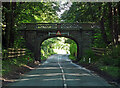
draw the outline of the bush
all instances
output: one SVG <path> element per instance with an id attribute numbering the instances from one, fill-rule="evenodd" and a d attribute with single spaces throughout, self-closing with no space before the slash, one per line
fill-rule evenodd
<path id="1" fill-rule="evenodd" d="M 113 65 L 114 60 L 109 56 L 105 56 L 101 58 L 102 61 L 104 65 Z"/>
<path id="2" fill-rule="evenodd" d="M 90 49 L 89 49 L 85 51 L 85 56 L 83 57 L 90 58 L 95 58 L 95 56 L 94 52 Z"/>
<path id="3" fill-rule="evenodd" d="M 118 47 L 114 47 L 110 50 L 112 51 L 108 50 L 110 51 L 106 51 L 108 52 L 103 56 L 103 60 L 102 58 L 104 64 L 106 65 L 117 66 L 118 66 L 120 57 L 120 46 L 116 46 Z"/>
<path id="4" fill-rule="evenodd" d="M 76 60 L 76 57 L 72 55 L 69 55 L 69 58 L 74 61 Z"/>
<path id="5" fill-rule="evenodd" d="M 10 72 L 15 68 L 12 67 L 19 67 L 23 65 L 27 65 L 28 63 L 28 56 L 29 58 L 29 63 L 33 63 L 34 60 L 33 57 L 32 53 L 28 50 L 26 50 L 26 55 L 22 57 L 14 58 L 7 59 L 2 61 L 2 74 L 4 75 Z"/>
<path id="6" fill-rule="evenodd" d="M 107 72 L 109 74 L 114 77 L 118 77 L 119 75 L 119 71 L 118 73 L 119 68 L 118 67 L 110 66 L 100 66 L 99 68 L 103 71 Z"/>
<path id="7" fill-rule="evenodd" d="M 77 54 L 77 47 L 76 43 L 72 43 L 71 45 L 70 43 L 70 53 L 72 56 L 76 56 Z"/>
<path id="8" fill-rule="evenodd" d="M 87 62 L 89 62 L 89 58 L 91 58 L 91 61 L 94 62 L 98 61 L 99 60 L 98 56 L 96 56 L 92 50 L 93 49 L 89 49 L 85 51 L 85 54 L 82 59 L 84 59 L 85 58 Z"/>

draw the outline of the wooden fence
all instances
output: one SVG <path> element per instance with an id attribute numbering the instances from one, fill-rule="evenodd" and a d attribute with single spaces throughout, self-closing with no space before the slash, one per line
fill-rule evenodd
<path id="1" fill-rule="evenodd" d="M 96 48 L 92 47 L 92 51 L 96 54 L 94 55 L 100 56 L 104 55 L 107 51 L 107 49 L 101 48 Z"/>
<path id="2" fill-rule="evenodd" d="M 24 56 L 26 52 L 26 49 L 20 48 L 8 48 L 7 52 L 5 52 L 2 54 L 3 60 L 9 59 L 12 58 L 16 58 Z"/>

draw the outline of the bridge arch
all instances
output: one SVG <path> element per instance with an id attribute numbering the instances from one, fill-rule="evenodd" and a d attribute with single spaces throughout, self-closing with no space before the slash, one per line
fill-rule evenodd
<path id="1" fill-rule="evenodd" d="M 40 60 L 41 54 L 41 46 L 44 41 L 51 38 L 59 37 L 63 37 L 68 38 L 74 41 L 77 45 L 77 58 L 79 58 L 79 52 L 80 52 L 79 48 L 80 50 L 79 45 L 80 45 L 78 40 L 75 38 L 71 36 L 65 35 L 57 35 L 59 36 L 54 35 L 52 36 L 43 36 L 43 38 L 38 38 L 35 40 L 37 44 L 36 43 L 37 49 L 34 51 L 38 51 L 35 53 L 38 54 L 34 56 L 38 56 L 36 58 L 36 60 Z"/>
<path id="2" fill-rule="evenodd" d="M 41 54 L 40 50 L 41 52 L 41 46 L 44 41 L 51 38 L 60 37 L 64 37 L 72 40 L 76 43 L 77 47 L 77 58 L 79 58 L 79 45 L 78 41 L 74 38 L 70 36 L 66 36 L 63 35 L 59 36 L 50 36 L 46 37 L 41 40 L 41 38 L 35 39 L 40 42 L 38 43 L 39 51 L 38 49 L 39 53 L 39 55 L 42 55 Z M 40 57 L 42 56 L 38 56 Z"/>

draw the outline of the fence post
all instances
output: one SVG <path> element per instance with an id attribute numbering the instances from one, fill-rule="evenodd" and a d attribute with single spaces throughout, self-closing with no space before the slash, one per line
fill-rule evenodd
<path id="1" fill-rule="evenodd" d="M 85 61 L 85 56 L 83 59 L 84 63 Z"/>
<path id="2" fill-rule="evenodd" d="M 91 63 L 91 58 L 89 58 L 89 63 Z"/>

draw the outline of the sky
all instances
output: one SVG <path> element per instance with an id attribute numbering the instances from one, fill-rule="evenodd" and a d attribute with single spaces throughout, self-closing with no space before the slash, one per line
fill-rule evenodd
<path id="1" fill-rule="evenodd" d="M 64 11 L 69 10 L 70 6 L 71 8 L 72 2 L 69 0 L 61 0 L 59 1 L 60 7 L 60 12 L 57 12 L 57 13 L 60 18 L 62 13 L 63 15 Z M 67 5 L 63 5 L 66 3 L 68 2 L 68 4 Z"/>

